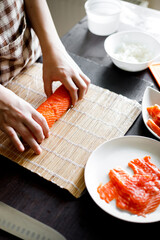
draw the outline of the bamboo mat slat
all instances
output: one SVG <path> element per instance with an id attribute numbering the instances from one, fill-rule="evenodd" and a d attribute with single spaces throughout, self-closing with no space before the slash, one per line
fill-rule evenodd
<path id="1" fill-rule="evenodd" d="M 68 110 L 53 126 L 50 130 L 50 137 L 44 140 L 41 146 L 43 150 L 40 155 L 35 155 L 32 150 L 28 148 L 25 152 L 19 153 L 10 143 L 10 141 L 3 132 L 0 132 L 0 154 L 6 157 L 33 172 L 67 190 L 76 197 L 79 197 L 85 188 L 84 177 L 84 171 L 85 165 L 90 155 L 96 147 L 104 142 L 113 138 L 123 136 L 133 123 L 138 116 L 141 110 L 141 106 L 135 101 L 110 91 L 91 84 L 87 94 L 83 100 L 79 101 L 75 107 Z M 42 64 L 37 63 L 32 66 L 23 72 L 16 78 L 12 82 L 8 83 L 7 87 L 31 104 L 36 109 L 46 98 L 43 88 L 42 73 Z M 53 86 L 57 86 L 55 82 Z"/>

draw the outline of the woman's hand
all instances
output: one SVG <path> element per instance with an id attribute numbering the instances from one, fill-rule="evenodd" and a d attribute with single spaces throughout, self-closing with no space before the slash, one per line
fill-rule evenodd
<path id="1" fill-rule="evenodd" d="M 66 88 L 69 92 L 72 100 L 72 105 L 76 105 L 74 104 L 79 100 L 83 98 L 87 91 L 90 83 L 90 79 L 84 74 L 78 66 L 68 54 L 65 50 L 66 49 L 58 49 L 54 49 L 47 52 L 49 53 L 43 55 L 43 73 L 44 89 L 47 96 L 48 98 L 52 93 L 52 82 L 56 81 L 60 81 Z"/>
<path id="2" fill-rule="evenodd" d="M 19 97 L 8 89 L 7 89 L 1 85 L 0 86 L 0 129 L 5 133 L 6 133 L 14 145 L 17 149 L 18 150 L 22 152 L 25 150 L 24 146 L 18 135 L 20 135 L 25 142 L 31 147 L 36 154 L 40 154 L 41 152 L 40 144 L 44 139 L 45 138 L 49 136 L 49 128 L 46 121 L 44 117 L 39 113 L 28 103 Z"/>
<path id="3" fill-rule="evenodd" d="M 51 15 L 47 4 L 46 0 L 36 0 L 32 1 L 28 0 L 24 0 L 26 13 L 32 27 L 36 33 L 39 39 L 42 51 L 43 57 L 43 71 L 44 89 L 48 98 L 52 93 L 52 81 L 61 81 L 70 93 L 73 105 L 78 101 L 76 100 L 82 99 L 88 88 L 90 81 L 87 76 L 83 73 L 77 65 L 68 54 L 65 49 L 59 37 L 57 32 Z"/>

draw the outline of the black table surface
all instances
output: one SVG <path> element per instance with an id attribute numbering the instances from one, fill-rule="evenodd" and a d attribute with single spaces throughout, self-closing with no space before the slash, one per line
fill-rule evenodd
<path id="1" fill-rule="evenodd" d="M 132 235 L 141 237 L 145 237 L 149 232 L 154 234 L 158 231 L 159 222 L 148 224 L 142 224 L 132 223 L 117 219 L 106 213 L 97 206 L 93 201 L 86 190 L 80 198 L 76 199 L 66 191 L 47 181 L 35 174 L 23 168 L 17 164 L 1 156 L 0 159 L 0 200 L 38 220 L 54 228 L 64 235 L 69 240 L 77 240 L 106 239 L 110 236 L 128 238 Z M 137 73 L 131 73 L 123 71 L 114 66 L 105 52 L 103 46 L 105 37 L 99 37 L 94 35 L 88 31 L 86 17 L 61 39 L 73 58 L 88 76 L 94 84 L 108 89 L 132 99 L 136 99 L 141 104 L 143 93 L 148 85 L 158 89 L 157 85 L 148 69 Z M 154 138 L 146 128 L 140 115 L 126 134 L 144 136 Z M 0 231 L 0 240 L 19 239 L 1 230 Z"/>

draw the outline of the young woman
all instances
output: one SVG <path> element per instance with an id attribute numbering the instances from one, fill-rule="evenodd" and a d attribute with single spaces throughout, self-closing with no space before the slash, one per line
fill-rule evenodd
<path id="1" fill-rule="evenodd" d="M 80 98 L 81 100 L 87 91 L 90 81 L 68 54 L 59 38 L 47 5 L 46 0 L 1 0 L 0 3 L 0 84 L 0 129 L 8 135 L 12 142 L 19 151 L 25 151 L 24 146 L 17 134 L 23 137 L 36 154 L 41 154 L 41 149 L 40 144 L 45 138 L 49 136 L 49 129 L 44 117 L 35 110 L 32 106 L 5 87 L 5 84 L 19 74 L 24 68 L 29 66 L 35 62 L 43 54 L 43 72 L 44 90 L 48 98 L 52 93 L 52 81 L 61 81 L 70 93 L 73 106 Z"/>

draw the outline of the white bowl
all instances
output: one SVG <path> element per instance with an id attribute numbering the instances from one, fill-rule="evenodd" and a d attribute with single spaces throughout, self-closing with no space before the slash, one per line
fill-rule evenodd
<path id="1" fill-rule="evenodd" d="M 104 45 L 105 50 L 107 53 L 111 58 L 114 64 L 121 69 L 126 71 L 135 72 L 140 71 L 145 69 L 160 56 L 160 44 L 155 38 L 148 34 L 143 32 L 135 31 L 123 31 L 111 35 L 105 40 Z M 117 51 L 121 48 L 122 44 L 122 43 L 129 44 L 138 44 L 145 47 L 150 54 L 152 56 L 147 61 L 137 62 L 136 63 L 122 60 L 119 60 L 116 55 Z"/>
<path id="2" fill-rule="evenodd" d="M 121 10 L 121 4 L 119 0 L 88 0 L 85 4 L 85 8 L 88 19 L 88 27 L 91 32 L 97 35 L 104 36 L 106 36 L 114 32 L 118 29 L 119 23 L 120 14 Z"/>
<path id="3" fill-rule="evenodd" d="M 142 115 L 144 123 L 150 132 L 160 140 L 160 138 L 155 132 L 151 130 L 147 124 L 147 122 L 150 117 L 148 113 L 147 108 L 148 107 L 152 106 L 156 104 L 160 105 L 160 92 L 150 87 L 147 87 L 145 91 L 143 96 L 142 107 Z"/>

